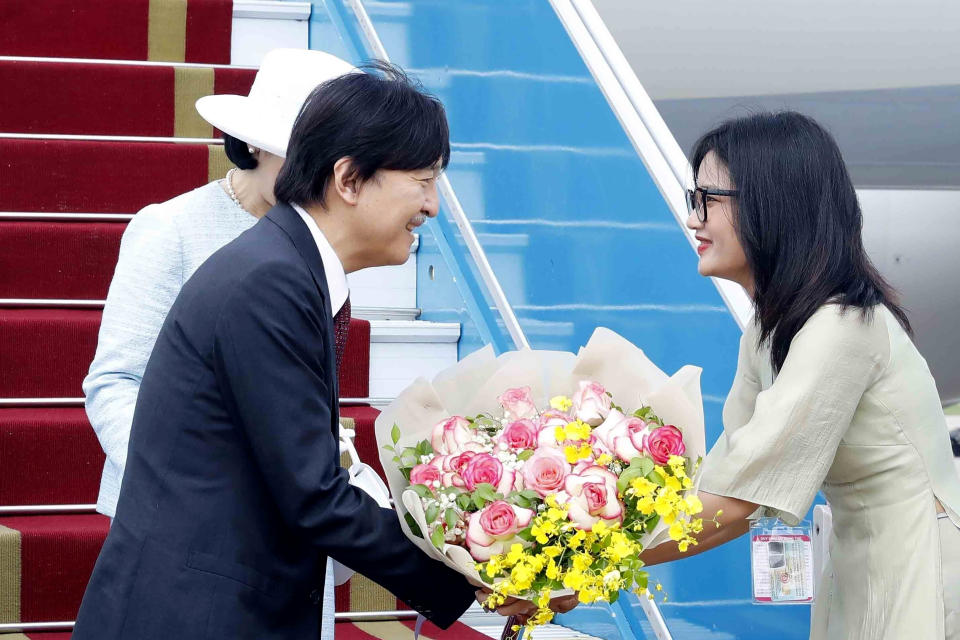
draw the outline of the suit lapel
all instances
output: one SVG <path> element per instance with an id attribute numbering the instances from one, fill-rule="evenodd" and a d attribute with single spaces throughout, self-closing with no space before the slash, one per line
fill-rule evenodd
<path id="1" fill-rule="evenodd" d="M 316 285 L 323 297 L 323 304 L 328 316 L 332 316 L 329 298 L 329 293 L 324 268 L 319 250 L 313 237 L 298 213 L 288 203 L 278 202 L 265 216 L 282 228 L 286 235 L 290 238 L 298 252 L 307 264 Z"/>
<path id="2" fill-rule="evenodd" d="M 332 391 L 330 399 L 332 427 L 335 436 L 339 437 L 338 431 L 339 417 L 339 387 L 336 366 L 334 331 L 335 323 L 332 319 L 331 304 L 324 266 L 316 243 L 309 229 L 296 211 L 287 203 L 279 202 L 265 215 L 268 219 L 279 226 L 291 240 L 297 251 L 306 263 L 319 293 L 326 318 L 330 318 L 329 325 L 330 329 L 323 338 L 326 352 L 327 371 L 332 372 L 328 380 L 328 386 Z"/>

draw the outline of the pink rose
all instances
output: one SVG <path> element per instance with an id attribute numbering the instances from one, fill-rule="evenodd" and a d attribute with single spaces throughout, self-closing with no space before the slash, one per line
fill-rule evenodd
<path id="1" fill-rule="evenodd" d="M 433 489 L 435 481 L 441 480 L 442 472 L 436 465 L 429 464 L 419 464 L 412 468 L 410 475 L 410 484 L 423 484 Z"/>
<path id="2" fill-rule="evenodd" d="M 516 451 L 527 449 L 535 448 L 537 443 L 537 434 L 538 430 L 536 425 L 532 420 L 526 419 L 511 422 L 503 431 L 499 439 L 499 442 L 506 445 L 509 449 Z"/>
<path id="3" fill-rule="evenodd" d="M 531 394 L 530 386 L 506 390 L 498 399 L 505 412 L 505 417 L 509 420 L 516 420 L 535 417 L 537 414 L 537 410 Z"/>
<path id="4" fill-rule="evenodd" d="M 451 470 L 462 476 L 464 470 L 471 458 L 472 458 L 478 454 L 474 451 L 466 451 L 458 455 L 450 456 L 449 461 L 449 465 Z"/>
<path id="5" fill-rule="evenodd" d="M 516 534 L 529 525 L 534 514 L 532 510 L 511 505 L 501 500 L 489 504 L 481 510 L 470 515 L 466 538 L 468 549 L 475 560 L 482 562 L 489 560 L 492 555 L 504 553 L 514 542 L 523 542 Z"/>
<path id="6" fill-rule="evenodd" d="M 617 409 L 611 409 L 603 423 L 593 429 L 591 435 L 601 440 L 608 449 L 612 451 L 614 439 L 616 435 L 621 435 L 615 428 L 627 417 Z"/>
<path id="7" fill-rule="evenodd" d="M 613 456 L 613 451 L 609 449 L 603 440 L 602 440 L 593 433 L 591 433 L 589 439 L 589 443 L 593 451 L 593 457 L 595 458 L 605 454 Z"/>
<path id="8" fill-rule="evenodd" d="M 620 428 L 627 433 L 624 435 L 616 438 L 614 444 L 614 450 L 617 456 L 628 463 L 633 458 L 642 456 L 646 450 L 646 439 L 649 433 L 649 425 L 641 419 L 634 417 L 628 417 L 623 422 Z"/>
<path id="9" fill-rule="evenodd" d="M 643 456 L 645 449 L 645 439 L 649 431 L 649 425 L 641 419 L 631 416 L 625 416 L 615 409 L 611 409 L 605 421 L 593 431 L 592 435 L 596 435 L 608 449 L 623 461 L 628 462 L 633 458 Z"/>
<path id="10" fill-rule="evenodd" d="M 569 518 L 577 528 L 589 531 L 598 521 L 602 520 L 609 524 L 623 521 L 623 508 L 617 496 L 617 476 L 603 467 L 593 466 L 576 475 L 572 474 L 565 479 L 564 490 L 557 495 L 557 502 L 567 505 Z"/>
<path id="11" fill-rule="evenodd" d="M 515 471 L 504 468 L 501 462 L 495 457 L 486 453 L 480 453 L 470 458 L 461 474 L 466 487 L 469 491 L 473 491 L 478 484 L 485 483 L 493 485 L 496 491 L 505 495 L 514 489 L 518 479 Z"/>
<path id="12" fill-rule="evenodd" d="M 449 455 L 435 455 L 429 462 L 428 464 L 433 466 L 442 471 L 446 471 L 450 470 L 450 459 L 454 457 Z"/>
<path id="13" fill-rule="evenodd" d="M 431 439 L 431 444 L 436 454 L 441 455 L 456 454 L 468 449 L 479 450 L 480 446 L 474 439 L 474 434 L 469 422 L 466 418 L 459 416 L 453 416 L 437 423 L 432 430 Z"/>
<path id="14" fill-rule="evenodd" d="M 591 467 L 597 465 L 595 461 L 592 457 L 587 459 L 583 459 L 579 461 L 574 465 L 572 470 L 572 474 L 578 475 L 587 469 Z"/>
<path id="15" fill-rule="evenodd" d="M 454 463 L 461 456 L 451 455 L 442 455 L 433 457 L 429 464 L 437 468 L 441 473 L 440 481 L 442 486 L 463 488 L 465 485 L 461 477 L 457 468 L 455 468 Z M 474 455 L 471 451 L 470 455 Z"/>
<path id="16" fill-rule="evenodd" d="M 544 497 L 557 491 L 562 488 L 565 477 L 569 474 L 571 468 L 564 454 L 557 449 L 544 447 L 537 450 L 524 464 L 522 470 L 525 487 L 536 491 L 540 495 Z"/>
<path id="17" fill-rule="evenodd" d="M 667 464 L 671 455 L 683 455 L 685 451 L 685 447 L 682 434 L 679 429 L 672 425 L 667 425 L 651 431 L 646 438 L 646 448 L 652 459 L 658 464 Z"/>
<path id="18" fill-rule="evenodd" d="M 541 428 L 561 426 L 565 426 L 575 420 L 567 414 L 558 410 L 550 409 L 545 411 L 539 416 L 538 425 Z"/>
<path id="19" fill-rule="evenodd" d="M 573 416 L 592 426 L 600 425 L 605 419 L 611 408 L 611 399 L 607 394 L 605 388 L 597 382 L 580 381 L 578 391 L 572 396 L 573 408 Z"/>
<path id="20" fill-rule="evenodd" d="M 556 441 L 555 430 L 557 426 L 563 427 L 574 421 L 571 417 L 565 413 L 553 409 L 545 411 L 541 414 L 538 422 L 540 428 L 537 436 L 538 446 L 543 447 L 561 448 L 561 444 Z"/>

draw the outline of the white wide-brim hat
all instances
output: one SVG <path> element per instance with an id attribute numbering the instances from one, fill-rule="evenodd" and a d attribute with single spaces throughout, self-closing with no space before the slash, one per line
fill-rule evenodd
<path id="1" fill-rule="evenodd" d="M 349 63 L 326 52 L 301 49 L 275 49 L 265 55 L 248 96 L 223 94 L 202 97 L 196 103 L 197 110 L 204 119 L 218 129 L 255 147 L 284 158 L 292 129 L 303 103 L 316 86 L 326 81 L 358 70 Z"/>

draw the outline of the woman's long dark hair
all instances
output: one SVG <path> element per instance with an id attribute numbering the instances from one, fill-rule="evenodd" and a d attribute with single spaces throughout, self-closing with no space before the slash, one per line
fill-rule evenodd
<path id="1" fill-rule="evenodd" d="M 844 309 L 857 306 L 865 316 L 877 303 L 887 306 L 907 332 L 911 331 L 907 316 L 896 300 L 896 294 L 867 257 L 861 238 L 862 216 L 857 196 L 836 142 L 825 129 L 809 117 L 790 112 L 762 113 L 730 120 L 703 135 L 694 146 L 691 160 L 695 177 L 705 156 L 712 151 L 725 165 L 738 192 L 734 225 L 754 278 L 755 289 L 753 297 L 761 344 L 770 339 L 772 365 L 777 372 L 782 366 L 794 336 L 819 307 L 835 297 Z"/>

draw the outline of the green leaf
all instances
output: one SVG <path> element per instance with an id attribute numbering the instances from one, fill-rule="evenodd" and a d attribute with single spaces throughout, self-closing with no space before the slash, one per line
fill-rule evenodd
<path id="1" fill-rule="evenodd" d="M 488 501 L 494 501 L 503 499 L 502 494 L 497 493 L 495 488 L 492 484 L 486 483 L 480 483 L 476 486 L 475 493 L 479 495 Z"/>
<path id="2" fill-rule="evenodd" d="M 405 479 L 409 482 L 410 480 L 411 473 L 412 469 L 408 468 L 401 468 L 400 470 Z"/>
<path id="3" fill-rule="evenodd" d="M 645 476 L 654 470 L 655 464 L 652 459 L 646 456 L 631 459 L 630 468 L 638 468 L 641 476 Z"/>
<path id="4" fill-rule="evenodd" d="M 425 440 L 421 440 L 423 441 L 418 442 L 415 448 L 416 453 L 419 459 L 425 456 L 431 456 L 433 453 L 433 449 L 430 443 Z"/>
<path id="5" fill-rule="evenodd" d="M 423 538 L 423 534 L 417 522 L 410 513 L 404 514 L 404 518 L 410 529 L 412 533 L 418 537 Z"/>
<path id="6" fill-rule="evenodd" d="M 414 490 L 417 494 L 419 496 L 426 499 L 434 497 L 434 495 L 431 489 L 425 485 L 421 484 L 413 484 L 410 488 Z"/>
<path id="7" fill-rule="evenodd" d="M 535 538 L 531 532 L 531 527 L 528 527 L 519 531 L 517 534 L 520 538 L 526 541 L 531 541 L 531 542 L 535 540 Z"/>
<path id="8" fill-rule="evenodd" d="M 383 449 L 394 453 L 395 449 L 393 446 L 389 445 L 383 445 L 382 447 Z"/>
<path id="9" fill-rule="evenodd" d="M 642 572 L 635 577 L 635 581 L 638 587 L 642 590 L 648 588 L 648 576 L 646 572 Z"/>
<path id="10" fill-rule="evenodd" d="M 517 457 L 519 461 L 526 461 L 534 455 L 534 449 L 526 449 L 520 453 Z"/>
<path id="11" fill-rule="evenodd" d="M 638 457 L 631 459 L 630 464 L 621 474 L 617 484 L 618 489 L 621 493 L 625 492 L 631 481 L 636 478 L 646 476 L 652 472 L 654 468 L 654 464 L 652 460 L 646 456 Z"/>
<path id="12" fill-rule="evenodd" d="M 512 491 L 506 496 L 506 500 L 510 503 L 520 507 L 526 508 L 530 508 L 531 504 L 530 500 L 522 495 L 521 492 L 516 491 Z"/>
<path id="13" fill-rule="evenodd" d="M 438 526 L 432 533 L 430 538 L 435 547 L 441 550 L 443 549 L 444 541 L 444 531 Z"/>
<path id="14" fill-rule="evenodd" d="M 620 594 L 620 591 L 615 591 L 610 595 L 609 599 L 609 603 L 611 604 L 616 603 L 619 598 Z"/>
<path id="15" fill-rule="evenodd" d="M 520 495 L 531 500 L 539 500 L 540 496 L 538 492 L 534 490 L 526 490 L 520 491 Z"/>
<path id="16" fill-rule="evenodd" d="M 459 521 L 455 510 L 451 508 L 447 508 L 444 514 L 444 521 L 447 525 L 451 529 L 457 525 Z"/>
<path id="17" fill-rule="evenodd" d="M 427 509 L 425 514 L 425 518 L 428 523 L 432 523 L 435 522 L 439 514 L 439 506 L 436 504 L 431 504 Z"/>
<path id="18" fill-rule="evenodd" d="M 485 506 L 486 502 L 482 496 L 481 497 L 477 491 L 472 496 L 472 501 L 477 510 L 481 509 Z"/>
<path id="19" fill-rule="evenodd" d="M 633 479 L 643 476 L 639 473 L 639 469 L 629 467 L 623 471 L 617 481 L 617 486 L 618 492 L 622 494 L 626 491 Z"/>
<path id="20" fill-rule="evenodd" d="M 652 471 L 645 477 L 649 480 L 662 487 L 665 486 L 665 480 L 660 474 L 655 471 Z"/>
<path id="21" fill-rule="evenodd" d="M 457 496 L 456 501 L 457 506 L 462 510 L 465 511 L 469 510 L 473 502 L 470 494 L 465 493 Z"/>
<path id="22" fill-rule="evenodd" d="M 391 438 L 394 445 L 398 444 L 401 434 L 401 432 L 397 424 L 395 423 L 392 428 L 391 433 Z"/>

